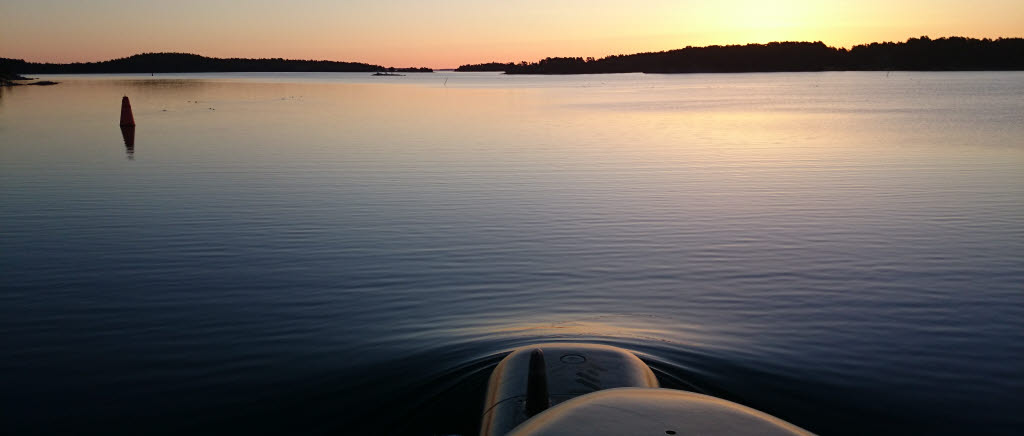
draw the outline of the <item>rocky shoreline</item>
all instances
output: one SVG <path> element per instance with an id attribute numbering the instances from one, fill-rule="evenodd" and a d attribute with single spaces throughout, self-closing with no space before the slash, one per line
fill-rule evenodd
<path id="1" fill-rule="evenodd" d="M 35 79 L 11 73 L 6 73 L 0 72 L 0 86 L 14 86 L 31 85 L 46 86 L 59 84 L 59 82 L 44 80 L 26 83 L 18 83 L 24 81 L 35 80 Z"/>

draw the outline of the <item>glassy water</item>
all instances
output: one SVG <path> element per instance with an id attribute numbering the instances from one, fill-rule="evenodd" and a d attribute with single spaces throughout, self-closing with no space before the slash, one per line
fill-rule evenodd
<path id="1" fill-rule="evenodd" d="M 442 72 L 389 78 L 362 74 L 54 76 L 59 86 L 0 88 L 0 419 L 6 433 L 475 434 L 488 373 L 509 349 L 537 342 L 587 341 L 632 349 L 655 369 L 663 385 L 717 395 L 771 413 L 820 434 L 866 434 L 900 430 L 917 434 L 1012 433 L 1024 426 L 1019 407 L 1024 373 L 1024 73 L 836 73 L 531 77 Z M 138 126 L 129 150 L 117 125 L 121 95 L 130 96 Z"/>

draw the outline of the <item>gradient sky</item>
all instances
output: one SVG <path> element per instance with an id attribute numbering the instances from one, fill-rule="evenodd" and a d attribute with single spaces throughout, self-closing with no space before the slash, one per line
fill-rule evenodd
<path id="1" fill-rule="evenodd" d="M 280 0 L 0 0 L 0 56 L 44 62 L 98 61 L 145 52 L 176 51 L 219 57 L 273 57 L 356 61 L 393 66 L 453 67 L 469 62 L 536 60 L 548 56 L 601 56 L 695 46 L 788 40 L 823 41 L 829 45 L 846 47 L 871 41 L 900 41 L 917 36 L 1024 37 L 1024 1 L 1020 0 L 874 0 L 852 1 L 820 0 L 628 0 L 528 0 L 506 1 L 478 0 Z"/>

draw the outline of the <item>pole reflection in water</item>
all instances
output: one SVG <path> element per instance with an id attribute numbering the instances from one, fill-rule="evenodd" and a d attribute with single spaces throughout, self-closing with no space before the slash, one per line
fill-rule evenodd
<path id="1" fill-rule="evenodd" d="M 130 160 L 134 160 L 135 130 L 135 125 L 122 125 L 120 127 L 126 150 L 126 157 Z"/>

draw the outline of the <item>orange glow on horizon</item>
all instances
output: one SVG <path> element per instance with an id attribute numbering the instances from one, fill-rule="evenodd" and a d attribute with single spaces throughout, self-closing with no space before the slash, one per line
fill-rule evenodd
<path id="1" fill-rule="evenodd" d="M 1006 0 L 982 0 L 969 4 L 945 0 L 913 0 L 897 4 L 875 0 L 856 2 L 785 0 L 769 3 L 750 0 L 726 0 L 714 4 L 692 1 L 641 0 L 628 4 L 606 0 L 569 0 L 553 5 L 537 0 L 525 0 L 514 5 L 490 5 L 462 0 L 451 0 L 437 4 L 399 0 L 380 2 L 356 0 L 345 3 L 311 0 L 301 8 L 278 2 L 253 3 L 234 0 L 185 0 L 173 4 L 108 0 L 100 5 L 71 3 L 54 8 L 48 1 L 8 0 L 1 9 L 9 21 L 0 27 L 0 56 L 39 62 L 82 62 L 107 60 L 145 52 L 188 52 L 214 57 L 273 57 L 364 62 L 383 66 L 449 68 L 469 63 L 531 61 L 550 56 L 603 56 L 720 44 L 764 43 L 774 41 L 820 41 L 838 48 L 879 41 L 901 41 L 917 36 L 1024 37 L 1024 3 Z"/>

